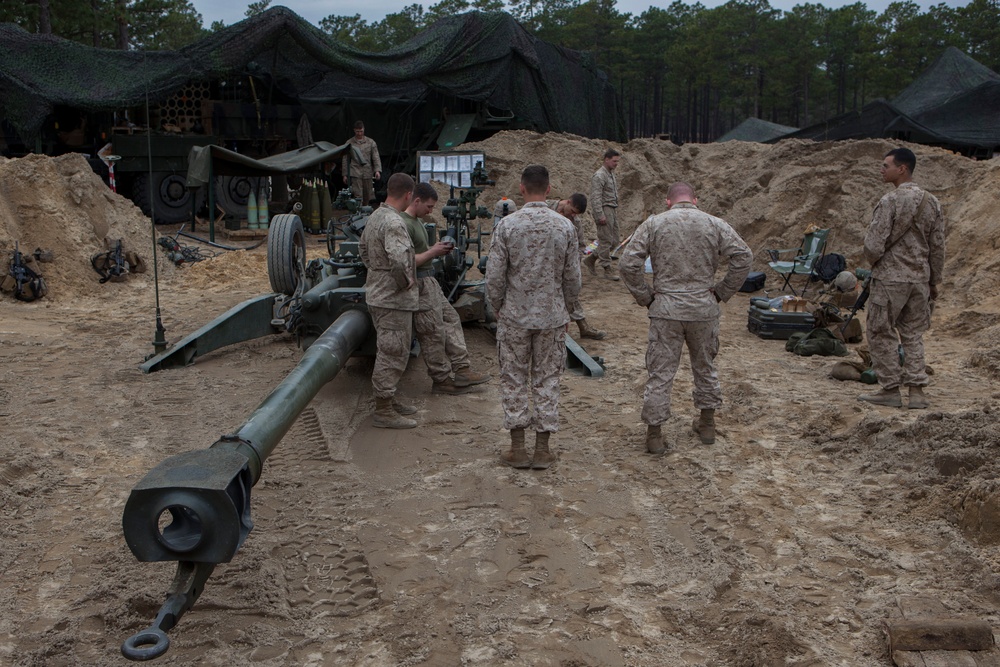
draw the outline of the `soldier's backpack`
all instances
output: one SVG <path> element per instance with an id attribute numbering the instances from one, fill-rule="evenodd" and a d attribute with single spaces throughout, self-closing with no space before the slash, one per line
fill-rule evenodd
<path id="1" fill-rule="evenodd" d="M 850 354 L 843 342 L 836 338 L 830 330 L 825 328 L 818 328 L 808 332 L 799 332 L 793 333 L 786 343 L 786 350 L 801 356 L 845 356 Z"/>
<path id="2" fill-rule="evenodd" d="M 15 249 L 7 268 L 7 272 L 0 283 L 0 290 L 13 294 L 16 299 L 27 302 L 33 301 L 46 295 L 48 291 L 47 285 L 38 270 L 34 255 L 23 255 L 19 249 L 19 245 L 15 243 Z"/>
<path id="3" fill-rule="evenodd" d="M 92 256 L 91 260 L 92 266 L 101 277 L 100 283 L 124 281 L 129 273 L 142 273 L 146 271 L 145 263 L 137 253 L 124 250 L 122 238 L 116 242 L 114 248 L 110 248 L 110 242 L 106 237 L 105 244 L 110 249 L 106 252 L 98 253 Z"/>
<path id="4" fill-rule="evenodd" d="M 818 280 L 827 283 L 831 282 L 836 279 L 837 275 L 846 268 L 846 260 L 843 255 L 835 253 L 828 253 L 819 258 L 814 265 L 813 272 L 811 279 L 814 281 Z"/>

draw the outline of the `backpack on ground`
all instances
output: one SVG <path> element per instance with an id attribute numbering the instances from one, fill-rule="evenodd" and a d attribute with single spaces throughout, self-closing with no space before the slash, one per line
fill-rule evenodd
<path id="1" fill-rule="evenodd" d="M 37 263 L 34 255 L 25 255 L 19 251 L 19 244 L 15 242 L 15 249 L 7 268 L 7 273 L 0 282 L 0 290 L 13 294 L 16 299 L 26 302 L 30 302 L 43 297 L 47 294 L 48 288 L 37 267 Z"/>
<path id="2" fill-rule="evenodd" d="M 811 278 L 814 281 L 818 280 L 827 283 L 834 281 L 838 275 L 846 268 L 846 260 L 844 256 L 836 253 L 828 253 L 816 260 Z"/>

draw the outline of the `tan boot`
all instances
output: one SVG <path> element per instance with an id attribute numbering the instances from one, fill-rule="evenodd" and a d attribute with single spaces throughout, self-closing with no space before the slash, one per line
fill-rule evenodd
<path id="1" fill-rule="evenodd" d="M 381 398 L 376 397 L 375 401 L 376 405 L 373 422 L 374 427 L 382 428 L 403 429 L 414 428 L 418 425 L 415 420 L 404 417 L 397 413 L 393 405 L 393 397 Z"/>
<path id="2" fill-rule="evenodd" d="M 609 280 L 615 281 L 619 281 L 620 279 L 619 275 L 615 271 L 612 267 L 605 267 L 604 272 L 604 277 Z"/>
<path id="3" fill-rule="evenodd" d="M 714 444 L 716 434 L 714 414 L 715 414 L 715 409 L 701 409 L 700 416 L 694 419 L 692 427 L 696 435 L 698 435 L 702 444 Z"/>
<path id="4" fill-rule="evenodd" d="M 588 338 L 596 340 L 601 340 L 605 338 L 606 334 L 604 331 L 592 328 L 587 322 L 585 318 L 577 321 L 581 338 Z"/>
<path id="5" fill-rule="evenodd" d="M 415 414 L 419 411 L 415 406 L 404 404 L 394 397 L 393 400 L 392 406 L 395 412 L 400 415 L 408 415 Z"/>
<path id="6" fill-rule="evenodd" d="M 455 371 L 453 382 L 456 387 L 468 387 L 484 383 L 490 381 L 490 376 L 486 374 L 482 374 L 472 371 L 470 367 L 466 366 L 457 368 Z"/>
<path id="7" fill-rule="evenodd" d="M 873 394 L 858 395 L 858 400 L 864 401 L 876 405 L 891 407 L 902 407 L 902 402 L 898 386 L 889 390 L 881 389 Z"/>
<path id="8" fill-rule="evenodd" d="M 550 432 L 537 432 L 534 453 L 531 467 L 534 469 L 548 469 L 556 459 L 555 455 L 550 452 L 549 447 L 549 442 Z"/>
<path id="9" fill-rule="evenodd" d="M 656 456 L 664 454 L 666 450 L 663 440 L 661 426 L 659 425 L 647 425 L 646 444 L 647 452 Z"/>
<path id="10" fill-rule="evenodd" d="M 924 394 L 921 386 L 909 386 L 909 392 L 908 409 L 925 409 L 930 407 L 929 401 Z"/>
<path id="11" fill-rule="evenodd" d="M 467 393 L 472 390 L 471 386 L 458 386 L 450 377 L 446 380 L 441 382 L 434 382 L 432 386 L 432 393 L 436 393 L 452 395 L 459 395 Z"/>
<path id="12" fill-rule="evenodd" d="M 596 254 L 591 253 L 590 255 L 587 255 L 583 262 L 584 265 L 588 271 L 591 275 L 596 276 L 596 264 L 597 258 Z"/>
<path id="13" fill-rule="evenodd" d="M 513 429 L 510 431 L 511 445 L 511 449 L 501 454 L 501 461 L 505 464 L 514 468 L 521 469 L 531 468 L 532 462 L 525 449 L 525 434 L 524 429 Z"/>

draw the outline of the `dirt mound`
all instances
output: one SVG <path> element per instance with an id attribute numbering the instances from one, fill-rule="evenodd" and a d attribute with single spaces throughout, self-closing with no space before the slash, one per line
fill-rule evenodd
<path id="1" fill-rule="evenodd" d="M 271 292 L 268 278 L 266 254 L 258 252 L 254 253 L 241 250 L 222 253 L 212 258 L 192 264 L 185 272 L 186 283 L 189 287 L 202 290 L 232 288 L 263 293 Z"/>
<path id="2" fill-rule="evenodd" d="M 150 221 L 130 201 L 113 193 L 91 169 L 81 154 L 68 154 L 55 158 L 33 155 L 17 159 L 0 159 L 0 256 L 5 264 L 18 241 L 23 252 L 32 252 L 35 248 L 53 249 L 55 261 L 39 265 L 49 287 L 48 301 L 66 303 L 82 297 L 100 294 L 110 289 L 99 283 L 100 277 L 91 265 L 91 256 L 106 251 L 105 239 L 112 243 L 122 238 L 124 249 L 137 252 L 148 261 L 151 254 Z M 131 280 L 150 280 L 148 274 L 131 276 Z"/>
<path id="3" fill-rule="evenodd" d="M 819 443 L 846 442 L 850 457 L 863 457 L 867 471 L 900 476 L 899 494 L 886 498 L 887 505 L 912 514 L 944 519 L 956 525 L 970 538 L 986 545 L 1000 544 L 1000 486 L 995 482 L 1000 476 L 1000 465 L 996 460 L 996 449 L 1000 436 L 995 407 L 987 403 L 978 408 L 954 413 L 931 412 L 910 423 L 900 423 L 894 419 L 870 415 L 842 436 L 816 438 Z"/>
<path id="4" fill-rule="evenodd" d="M 883 140 L 846 141 L 821 143 L 798 140 L 784 141 L 774 145 L 740 142 L 677 145 L 656 139 L 638 139 L 623 145 L 563 134 L 539 134 L 521 131 L 500 133 L 483 142 L 462 146 L 486 152 L 486 168 L 497 185 L 486 189 L 480 201 L 489 207 L 503 194 L 522 204 L 517 188 L 521 169 L 528 163 L 546 164 L 552 175 L 552 197 L 564 197 L 574 192 L 590 193 L 590 180 L 606 147 L 614 147 L 624 154 L 618 173 L 622 193 L 620 213 L 623 237 L 632 232 L 648 215 L 663 210 L 666 185 L 677 180 L 689 181 L 698 190 L 701 209 L 725 219 L 741 233 L 755 252 L 757 269 L 767 266 L 763 248 L 797 248 L 805 228 L 812 224 L 833 229 L 828 250 L 845 255 L 851 267 L 864 266 L 862 240 L 876 202 L 892 188 L 881 181 L 877 167 L 886 152 L 899 145 Z M 917 155 L 916 181 L 938 197 L 946 214 L 948 249 L 945 296 L 967 305 L 996 293 L 1000 282 L 1000 221 L 995 214 L 1000 187 L 1000 161 L 973 161 L 942 149 L 906 143 Z M 593 222 L 587 215 L 588 236 L 596 238 Z"/>

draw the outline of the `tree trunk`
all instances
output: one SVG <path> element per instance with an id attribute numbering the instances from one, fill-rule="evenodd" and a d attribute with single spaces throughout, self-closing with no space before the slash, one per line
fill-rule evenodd
<path id="1" fill-rule="evenodd" d="M 115 0 L 115 6 L 116 10 L 115 17 L 117 26 L 116 39 L 116 48 L 122 50 L 128 50 L 129 46 L 129 27 L 127 17 L 127 0 Z"/>
<path id="2" fill-rule="evenodd" d="M 39 8 L 39 15 L 38 32 L 41 34 L 52 34 L 51 13 L 49 0 L 36 0 Z"/>
<path id="3" fill-rule="evenodd" d="M 90 0 L 90 6 L 92 14 L 92 25 L 91 29 L 92 45 L 95 48 L 101 48 L 101 39 L 99 27 L 99 20 L 98 18 L 100 14 L 99 0 Z"/>

